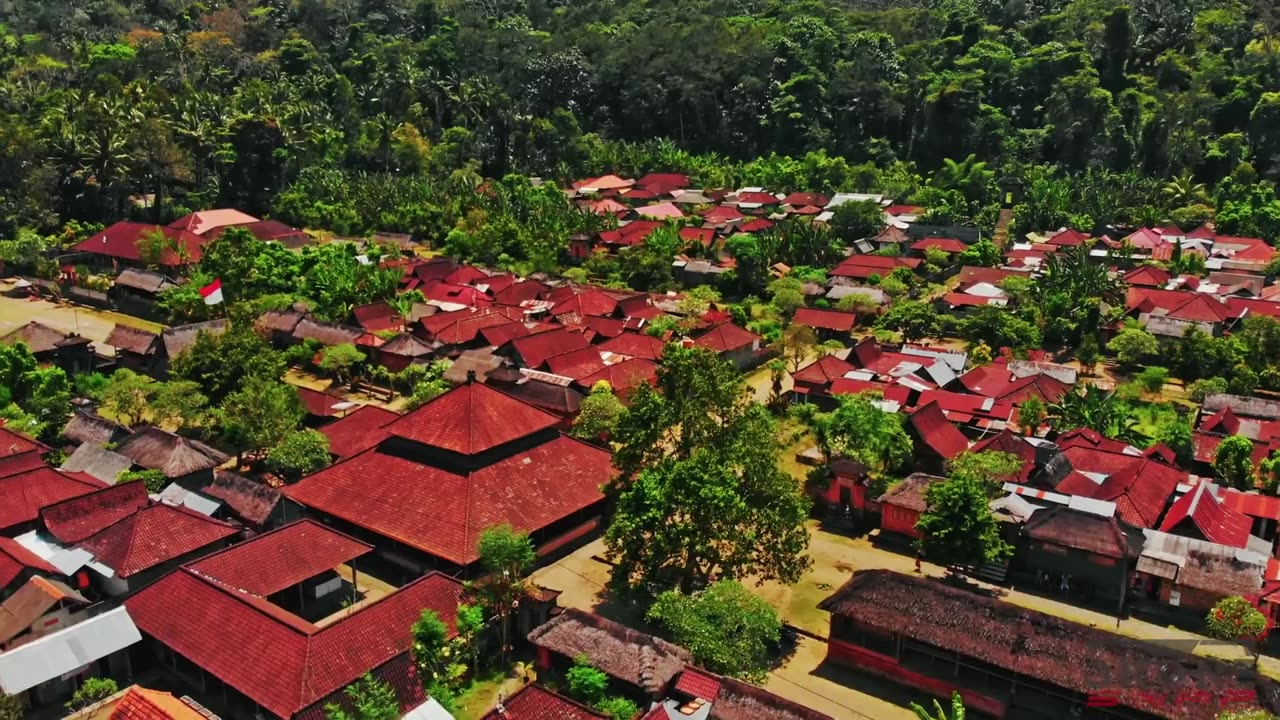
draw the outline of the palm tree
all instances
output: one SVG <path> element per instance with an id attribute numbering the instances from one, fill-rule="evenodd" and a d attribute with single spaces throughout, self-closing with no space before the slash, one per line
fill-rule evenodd
<path id="1" fill-rule="evenodd" d="M 1181 175 L 1172 179 L 1163 186 L 1162 193 L 1166 199 L 1169 207 L 1176 208 L 1202 202 L 1207 198 L 1206 186 L 1202 183 L 1195 182 L 1189 169 L 1188 170 Z"/>
<path id="2" fill-rule="evenodd" d="M 1083 386 L 1065 394 L 1049 407 L 1047 416 L 1055 430 L 1062 432 L 1080 428 L 1091 428 L 1106 437 L 1137 445 L 1140 439 L 1136 426 L 1138 421 L 1130 405 L 1116 397 L 1114 393 L 1107 393 L 1093 386 Z"/>
<path id="3" fill-rule="evenodd" d="M 1065 293 L 1073 305 L 1077 305 L 1089 299 L 1098 299 L 1113 307 L 1123 304 L 1125 297 L 1125 291 L 1120 281 L 1111 276 L 1105 264 L 1091 262 L 1086 248 L 1082 246 L 1049 255 L 1044 272 L 1036 282 L 1036 288 L 1046 295 L 1056 293 Z"/>
<path id="4" fill-rule="evenodd" d="M 950 719 L 938 699 L 933 701 L 933 713 L 917 703 L 911 703 L 910 707 L 919 720 L 965 720 L 965 709 L 962 698 L 958 692 L 953 692 L 951 703 L 951 710 Z"/>
<path id="5" fill-rule="evenodd" d="M 969 202 L 973 202 L 981 199 L 993 180 L 995 173 L 987 168 L 987 162 L 977 161 L 975 154 L 971 154 L 959 162 L 949 158 L 945 159 L 942 167 L 935 171 L 932 180 L 932 185 L 945 190 L 955 190 L 961 192 Z"/>

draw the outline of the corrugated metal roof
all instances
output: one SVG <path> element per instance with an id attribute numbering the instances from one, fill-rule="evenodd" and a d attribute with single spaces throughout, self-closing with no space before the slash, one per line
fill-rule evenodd
<path id="1" fill-rule="evenodd" d="M 0 689 L 9 694 L 16 694 L 73 671 L 125 648 L 142 639 L 126 608 L 119 607 L 108 612 L 0 654 Z"/>

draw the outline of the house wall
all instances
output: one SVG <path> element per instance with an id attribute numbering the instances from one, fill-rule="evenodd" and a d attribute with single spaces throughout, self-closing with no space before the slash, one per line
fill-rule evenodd
<path id="1" fill-rule="evenodd" d="M 1116 559 L 1050 543 L 1028 540 L 1026 544 L 1026 566 L 1031 569 L 1042 569 L 1048 572 L 1070 575 L 1072 584 L 1081 581 L 1091 584 L 1098 595 L 1118 598 L 1127 581 L 1127 564 Z"/>
<path id="2" fill-rule="evenodd" d="M 886 504 L 882 508 L 881 529 L 886 532 L 893 532 L 913 538 L 919 538 L 920 534 L 915 527 L 920 518 L 920 512 Z"/>
<path id="3" fill-rule="evenodd" d="M 832 479 L 823 496 L 831 511 L 843 511 L 846 504 L 853 510 L 860 511 L 866 509 L 866 487 L 855 478 L 836 475 Z"/>
<path id="4" fill-rule="evenodd" d="M 1162 582 L 1159 592 L 1159 599 L 1162 604 L 1202 615 L 1212 609 L 1214 605 L 1227 595 L 1167 582 Z M 1179 596 L 1177 606 L 1172 606 L 1171 601 L 1175 591 Z"/>

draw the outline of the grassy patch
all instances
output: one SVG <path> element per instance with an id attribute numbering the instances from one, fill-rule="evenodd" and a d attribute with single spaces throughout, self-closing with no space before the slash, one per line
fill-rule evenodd
<path id="1" fill-rule="evenodd" d="M 1155 404 L 1143 404 L 1134 405 L 1134 412 L 1138 422 L 1135 429 L 1146 437 L 1151 438 L 1155 437 L 1160 426 L 1178 418 L 1178 414 L 1173 405 L 1165 403 Z"/>
<path id="2" fill-rule="evenodd" d="M 481 674 L 468 685 L 459 695 L 456 704 L 458 709 L 454 716 L 459 720 L 477 720 L 482 717 L 494 706 L 499 691 L 507 680 L 506 674 L 495 669 Z"/>

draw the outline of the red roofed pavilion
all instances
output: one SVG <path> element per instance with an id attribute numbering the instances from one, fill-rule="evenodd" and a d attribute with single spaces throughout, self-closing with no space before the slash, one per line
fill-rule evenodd
<path id="1" fill-rule="evenodd" d="M 505 523 L 530 534 L 545 553 L 596 530 L 603 497 L 600 488 L 613 478 L 610 453 L 565 436 L 555 428 L 561 419 L 510 395 L 483 384 L 469 381 L 381 428 L 388 437 L 368 449 L 307 477 L 283 492 L 312 514 L 333 519 L 335 527 L 347 529 L 420 569 L 438 566 L 460 571 L 478 561 L 477 542 L 484 529 Z"/>
<path id="2" fill-rule="evenodd" d="M 215 708 L 227 716 L 311 720 L 325 720 L 324 705 L 341 701 L 344 687 L 367 673 L 391 685 L 402 712 L 426 700 L 411 655 L 411 627 L 424 609 L 434 610 L 448 627 L 450 637 L 455 633 L 456 608 L 465 597 L 461 582 L 434 572 L 372 602 L 351 598 L 348 583 L 330 590 L 330 580 L 337 577 L 331 564 L 367 550 L 367 546 L 314 523 L 295 523 L 175 570 L 127 600 L 125 606 L 147 643 L 165 650 L 157 655 L 173 666 L 196 666 L 205 697 L 224 698 L 225 707 Z"/>

